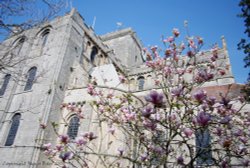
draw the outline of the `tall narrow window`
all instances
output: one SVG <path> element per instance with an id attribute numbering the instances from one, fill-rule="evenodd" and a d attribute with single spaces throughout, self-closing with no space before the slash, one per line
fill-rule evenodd
<path id="1" fill-rule="evenodd" d="M 42 46 L 44 47 L 46 44 L 48 39 L 49 31 L 50 30 L 45 30 L 42 34 Z"/>
<path id="2" fill-rule="evenodd" d="M 18 38 L 13 44 L 13 49 L 12 47 L 11 52 L 7 57 L 3 57 L 4 62 L 9 63 L 11 66 L 13 62 L 14 65 L 17 60 L 17 58 L 20 57 L 20 52 L 24 43 L 25 39 L 25 37 L 20 37 L 22 38 Z"/>
<path id="3" fill-rule="evenodd" d="M 212 157 L 212 153 L 210 143 L 210 134 L 208 129 L 204 129 L 206 130 L 198 130 L 196 133 L 196 148 L 197 160 L 197 164 L 198 166 L 205 165 L 211 165 L 213 162 Z"/>
<path id="4" fill-rule="evenodd" d="M 14 142 L 16 135 L 20 122 L 21 114 L 17 113 L 19 114 L 15 114 L 12 118 L 11 125 L 8 135 L 7 139 L 5 143 L 5 146 L 11 146 Z"/>
<path id="5" fill-rule="evenodd" d="M 14 51 L 17 56 L 20 52 L 25 40 L 24 36 L 23 38 L 20 39 L 17 43 L 14 50 Z"/>
<path id="6" fill-rule="evenodd" d="M 91 63 L 94 63 L 95 58 L 98 52 L 97 48 L 94 46 L 92 49 L 90 57 Z"/>
<path id="7" fill-rule="evenodd" d="M 3 96 L 6 90 L 11 77 L 10 73 L 9 75 L 8 73 L 6 76 L 5 74 L 4 80 L 2 86 L 0 90 L 0 96 Z"/>
<path id="8" fill-rule="evenodd" d="M 143 90 L 144 88 L 144 82 L 145 84 L 144 76 L 143 78 L 142 76 L 138 78 L 138 88 L 139 90 Z"/>
<path id="9" fill-rule="evenodd" d="M 79 125 L 79 118 L 77 116 L 73 116 L 70 120 L 68 129 L 67 133 L 68 135 L 71 139 L 75 139 L 78 133 Z"/>
<path id="10" fill-rule="evenodd" d="M 25 86 L 24 91 L 31 90 L 31 89 L 33 85 L 33 83 L 35 79 L 37 68 L 36 67 L 32 67 L 28 72 L 27 77 L 27 81 Z"/>

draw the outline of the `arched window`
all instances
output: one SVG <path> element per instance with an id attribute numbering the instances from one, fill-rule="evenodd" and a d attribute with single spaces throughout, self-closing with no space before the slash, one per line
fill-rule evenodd
<path id="1" fill-rule="evenodd" d="M 12 58 L 13 60 L 13 57 L 19 56 L 19 54 L 21 50 L 25 40 L 25 37 L 21 37 L 17 39 L 13 42 L 12 47 L 14 48 L 11 49 L 11 53 L 10 60 L 9 60 L 10 62 Z"/>
<path id="2" fill-rule="evenodd" d="M 94 46 L 92 49 L 90 57 L 91 63 L 94 63 L 95 57 L 97 55 L 98 51 L 96 47 Z"/>
<path id="3" fill-rule="evenodd" d="M 8 73 L 6 76 L 5 74 L 4 80 L 2 86 L 0 90 L 0 96 L 3 96 L 7 88 L 9 81 L 11 77 L 10 73 L 9 75 Z"/>
<path id="4" fill-rule="evenodd" d="M 17 43 L 16 43 L 14 51 L 16 55 L 20 53 L 22 47 L 25 40 L 25 39 L 23 36 L 20 40 L 19 39 Z"/>
<path id="5" fill-rule="evenodd" d="M 49 33 L 50 33 L 50 30 L 48 29 L 44 31 L 41 36 L 42 36 L 42 42 L 41 43 L 43 47 L 46 45 Z"/>
<path id="6" fill-rule="evenodd" d="M 70 120 L 68 129 L 67 134 L 71 139 L 75 139 L 78 133 L 79 125 L 80 125 L 79 123 L 79 119 L 75 114 Z"/>
<path id="7" fill-rule="evenodd" d="M 21 114 L 17 113 L 19 114 L 16 114 L 12 117 L 10 130 L 9 131 L 7 139 L 5 143 L 5 146 L 11 146 L 14 142 L 16 135 L 20 122 Z"/>
<path id="8" fill-rule="evenodd" d="M 33 67 L 29 69 L 27 76 L 27 81 L 25 86 L 24 91 L 31 90 L 33 83 L 35 79 L 37 68 L 38 67 Z"/>
<path id="9" fill-rule="evenodd" d="M 197 130 L 195 135 L 196 139 L 196 150 L 197 160 L 196 162 L 198 166 L 207 165 L 209 165 L 213 163 L 211 147 L 210 142 L 210 138 L 211 140 L 210 134 L 208 129 L 204 129 L 206 130 Z"/>
<path id="10" fill-rule="evenodd" d="M 138 88 L 139 90 L 143 90 L 144 88 L 144 86 L 145 80 L 143 76 L 140 76 L 138 79 Z"/>

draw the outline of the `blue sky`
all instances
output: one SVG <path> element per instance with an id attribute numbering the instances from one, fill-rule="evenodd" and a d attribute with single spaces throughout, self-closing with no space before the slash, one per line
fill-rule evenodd
<path id="1" fill-rule="evenodd" d="M 181 38 L 185 38 L 185 30 L 183 24 L 184 20 L 188 20 L 190 34 L 194 35 L 198 35 L 204 38 L 205 44 L 204 49 L 208 48 L 215 43 L 218 43 L 221 47 L 221 36 L 224 35 L 226 40 L 232 66 L 233 73 L 237 82 L 243 84 L 246 80 L 249 69 L 243 68 L 244 64 L 243 60 L 244 56 L 243 52 L 237 50 L 237 44 L 244 35 L 243 33 L 245 29 L 243 24 L 243 20 L 236 15 L 240 13 L 237 0 L 73 0 L 72 6 L 78 10 L 84 18 L 86 23 L 91 26 L 95 17 L 96 19 L 94 28 L 96 33 L 99 35 L 114 31 L 118 29 L 116 22 L 123 22 L 122 28 L 131 27 L 135 30 L 138 36 L 145 46 L 161 44 L 160 40 L 162 35 L 171 35 L 172 29 L 177 28 L 181 31 L 182 35 Z"/>

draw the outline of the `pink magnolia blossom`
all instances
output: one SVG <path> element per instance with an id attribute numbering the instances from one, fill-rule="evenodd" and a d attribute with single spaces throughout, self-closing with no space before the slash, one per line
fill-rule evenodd
<path id="1" fill-rule="evenodd" d="M 85 137 L 79 136 L 81 137 L 76 137 L 75 142 L 78 146 L 86 145 L 87 141 L 83 138 Z"/>
<path id="2" fill-rule="evenodd" d="M 157 121 L 159 121 L 163 118 L 162 117 L 159 113 L 155 113 L 151 115 L 150 119 Z"/>
<path id="3" fill-rule="evenodd" d="M 163 70 L 165 77 L 170 76 L 172 72 L 172 69 L 170 67 L 166 66 Z"/>
<path id="4" fill-rule="evenodd" d="M 191 137 L 193 133 L 193 130 L 189 128 L 185 128 L 184 127 L 183 132 L 186 137 Z"/>
<path id="5" fill-rule="evenodd" d="M 92 84 L 88 84 L 87 86 L 87 90 L 88 94 L 89 94 L 93 96 L 97 95 L 97 91 L 96 93 L 95 88 Z"/>
<path id="6" fill-rule="evenodd" d="M 180 48 L 181 52 L 186 48 L 184 43 L 183 42 L 180 44 Z"/>
<path id="7" fill-rule="evenodd" d="M 164 95 L 161 93 L 156 92 L 158 91 L 152 90 L 146 97 L 145 95 L 145 100 L 148 102 L 150 102 L 156 106 L 159 107 L 163 105 L 164 101 Z"/>
<path id="8" fill-rule="evenodd" d="M 182 75 L 186 72 L 185 71 L 183 68 L 177 68 L 177 74 Z"/>
<path id="9" fill-rule="evenodd" d="M 161 81 L 159 79 L 155 79 L 154 82 L 156 86 L 160 85 Z"/>
<path id="10" fill-rule="evenodd" d="M 223 117 L 219 122 L 222 124 L 227 124 L 231 121 L 231 117 L 227 115 L 228 116 Z"/>
<path id="11" fill-rule="evenodd" d="M 166 41 L 170 43 L 174 42 L 174 37 L 171 36 L 167 38 Z"/>
<path id="12" fill-rule="evenodd" d="M 105 112 L 105 108 L 102 106 L 101 105 L 98 109 L 98 110 L 100 113 L 104 113 Z"/>
<path id="13" fill-rule="evenodd" d="M 149 120 L 144 120 L 143 123 L 144 127 L 153 131 L 157 128 L 156 122 L 155 124 L 153 121 Z"/>
<path id="14" fill-rule="evenodd" d="M 172 52 L 172 50 L 170 49 L 166 49 L 165 52 L 165 57 L 167 58 L 171 56 Z"/>
<path id="15" fill-rule="evenodd" d="M 155 58 L 159 58 L 160 56 L 158 52 L 157 51 L 153 52 L 154 59 Z"/>
<path id="16" fill-rule="evenodd" d="M 214 62 L 216 61 L 218 57 L 214 55 L 210 57 L 210 59 L 213 63 Z"/>
<path id="17" fill-rule="evenodd" d="M 89 139 L 89 141 L 91 141 L 97 138 L 96 134 L 95 136 L 93 132 L 87 132 L 85 133 L 84 133 L 83 137 Z"/>
<path id="18" fill-rule="evenodd" d="M 210 80 L 213 79 L 214 75 L 211 73 L 206 70 L 208 69 L 201 69 L 201 71 L 200 69 L 195 77 L 195 81 L 199 83 L 205 82 Z"/>
<path id="19" fill-rule="evenodd" d="M 206 101 L 210 107 L 214 105 L 216 102 L 216 97 L 212 96 L 211 96 L 207 98 Z"/>
<path id="20" fill-rule="evenodd" d="M 62 151 L 64 147 L 62 147 L 64 146 L 59 144 L 57 145 L 56 145 L 55 149 L 58 151 Z"/>
<path id="21" fill-rule="evenodd" d="M 246 144 L 247 143 L 249 139 L 243 136 L 240 136 L 239 139 L 242 143 Z"/>
<path id="22" fill-rule="evenodd" d="M 221 168 L 229 168 L 230 167 L 227 160 L 223 160 L 221 163 Z"/>
<path id="23" fill-rule="evenodd" d="M 238 151 L 236 151 L 238 155 L 246 154 L 247 152 L 247 147 L 244 145 L 238 145 L 237 150 Z"/>
<path id="24" fill-rule="evenodd" d="M 66 160 L 71 160 L 73 158 L 74 154 L 72 152 L 68 151 L 69 152 L 63 152 L 59 155 L 59 159 L 60 157 L 64 163 Z"/>
<path id="25" fill-rule="evenodd" d="M 189 39 L 188 42 L 188 46 L 191 48 L 196 49 L 197 47 L 195 44 L 194 40 L 193 39 Z"/>
<path id="26" fill-rule="evenodd" d="M 70 138 L 69 137 L 68 135 L 61 135 L 60 134 L 59 139 L 62 144 L 66 144 L 69 143 Z"/>
<path id="27" fill-rule="evenodd" d="M 196 118 L 196 120 L 199 125 L 204 127 L 208 125 L 210 120 L 211 120 L 211 119 L 210 115 L 205 112 L 202 112 L 198 113 L 198 114 Z"/>
<path id="28" fill-rule="evenodd" d="M 167 43 L 169 41 L 167 39 L 163 39 L 162 41 L 163 43 Z"/>
<path id="29" fill-rule="evenodd" d="M 158 46 L 153 46 L 150 48 L 152 52 L 156 52 L 158 48 Z"/>
<path id="30" fill-rule="evenodd" d="M 44 154 L 50 157 L 54 157 L 57 153 L 55 150 L 51 149 L 47 150 L 46 151 L 45 149 Z"/>
<path id="31" fill-rule="evenodd" d="M 176 28 L 174 28 L 173 31 L 172 31 L 174 36 L 177 37 L 178 37 L 180 33 L 178 29 Z"/>
<path id="32" fill-rule="evenodd" d="M 223 132 L 223 129 L 219 127 L 217 127 L 214 132 L 214 134 L 218 135 L 216 136 L 221 136 Z"/>
<path id="33" fill-rule="evenodd" d="M 203 38 L 199 37 L 196 37 L 198 42 L 198 45 L 203 45 L 204 41 L 203 43 Z"/>
<path id="34" fill-rule="evenodd" d="M 168 120 L 171 122 L 172 121 L 176 121 L 177 117 L 175 113 L 172 114 L 168 116 Z"/>
<path id="35" fill-rule="evenodd" d="M 143 153 L 140 158 L 141 161 L 146 161 L 148 158 L 148 154 L 147 153 Z"/>
<path id="36" fill-rule="evenodd" d="M 145 47 L 141 50 L 143 50 L 143 52 L 147 52 L 149 50 Z"/>
<path id="37" fill-rule="evenodd" d="M 200 90 L 196 91 L 193 95 L 193 98 L 197 101 L 201 103 L 203 101 L 206 99 L 207 95 L 206 91 L 202 90 Z"/>
<path id="38" fill-rule="evenodd" d="M 52 148 L 52 144 L 50 143 L 45 144 L 43 146 L 44 150 L 48 150 Z"/>
<path id="39" fill-rule="evenodd" d="M 163 152 L 163 151 L 162 147 L 161 147 L 157 145 L 158 146 L 151 145 L 150 148 L 151 151 L 157 154 L 162 154 Z"/>
<path id="40" fill-rule="evenodd" d="M 218 58 L 218 47 L 216 46 L 212 48 L 211 51 L 213 55 L 213 57 Z"/>
<path id="41" fill-rule="evenodd" d="M 234 136 L 238 137 L 242 135 L 243 135 L 244 132 L 242 131 L 244 130 L 238 129 L 234 131 Z"/>
<path id="42" fill-rule="evenodd" d="M 184 158 L 181 156 L 180 155 L 177 159 L 177 164 L 183 165 L 184 163 Z"/>
<path id="43" fill-rule="evenodd" d="M 52 156 L 52 157 L 56 155 L 56 151 L 52 149 L 52 144 L 50 143 L 45 144 L 43 146 L 45 156 L 46 155 L 50 157 Z"/>
<path id="44" fill-rule="evenodd" d="M 142 116 L 147 118 L 151 117 L 149 116 L 154 113 L 154 109 L 150 106 L 148 106 L 142 110 Z"/>
<path id="45" fill-rule="evenodd" d="M 171 89 L 171 95 L 174 97 L 179 97 L 183 95 L 183 86 L 181 86 Z"/>
<path id="46" fill-rule="evenodd" d="M 193 51 L 189 50 L 187 53 L 187 56 L 191 58 L 191 57 L 195 56 L 195 53 Z"/>
<path id="47" fill-rule="evenodd" d="M 125 113 L 125 121 L 131 121 L 135 120 L 136 116 L 136 113 L 134 112 L 127 112 L 129 113 Z"/>

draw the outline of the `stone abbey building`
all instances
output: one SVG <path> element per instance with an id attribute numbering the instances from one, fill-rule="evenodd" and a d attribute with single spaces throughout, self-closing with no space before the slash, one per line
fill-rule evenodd
<path id="1" fill-rule="evenodd" d="M 73 10 L 68 14 L 57 18 L 50 22 L 28 30 L 16 36 L 12 36 L 3 42 L 1 46 L 1 54 L 5 54 L 4 46 L 13 46 L 10 53 L 15 53 L 19 58 L 12 58 L 19 63 L 9 68 L 11 73 L 4 73 L 0 74 L 1 83 L 0 98 L 0 167 L 4 168 L 25 167 L 23 168 L 39 167 L 44 168 L 52 165 L 44 155 L 40 148 L 42 143 L 54 142 L 57 138 L 52 129 L 41 130 L 40 123 L 44 123 L 51 127 L 51 122 L 55 122 L 60 123 L 62 113 L 60 107 L 61 103 L 80 102 L 86 103 L 89 98 L 86 92 L 87 85 L 91 79 L 95 78 L 98 84 L 113 87 L 119 84 L 119 74 L 124 74 L 130 79 L 130 86 L 121 85 L 117 88 L 130 91 L 140 96 L 149 92 L 149 89 L 156 88 L 154 84 L 154 76 L 151 70 L 145 66 L 143 52 L 143 47 L 135 32 L 130 28 L 120 30 L 106 34 L 98 37 L 93 30 L 83 22 L 84 20 L 77 11 Z M 228 55 L 225 40 L 222 38 L 222 48 L 219 49 L 219 56 L 218 63 L 223 67 L 227 67 L 227 73 L 222 77 L 218 76 L 212 81 L 205 83 L 204 87 L 215 94 L 222 90 L 226 90 L 228 84 L 232 84 L 234 91 L 231 96 L 237 95 L 239 88 L 234 79 L 232 74 Z M 81 123 L 78 132 L 88 131 L 95 128 L 91 126 L 92 112 L 91 107 L 86 104 L 84 108 L 85 117 Z M 65 113 L 64 116 L 67 120 L 78 121 L 71 113 Z M 67 132 L 63 125 L 59 131 Z M 204 54 L 209 56 L 209 51 Z M 203 59 L 207 59 L 204 55 Z"/>

